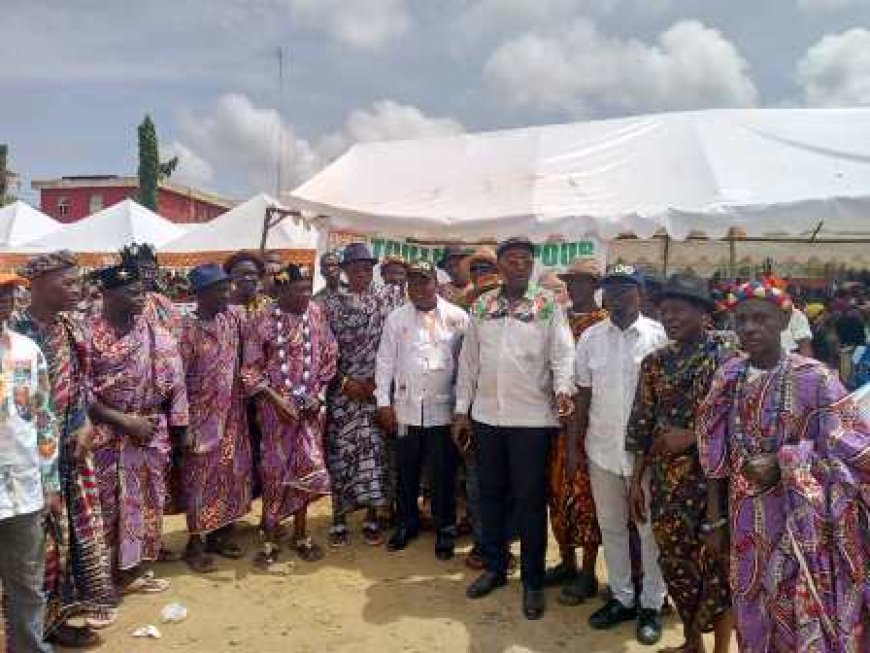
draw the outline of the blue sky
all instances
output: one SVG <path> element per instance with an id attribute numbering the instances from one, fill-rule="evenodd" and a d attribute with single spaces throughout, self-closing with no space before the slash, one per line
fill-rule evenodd
<path id="1" fill-rule="evenodd" d="M 276 188 L 276 158 L 281 146 L 283 188 L 292 188 L 355 142 L 431 135 L 667 110 L 731 106 L 829 106 L 870 104 L 870 0 L 151 0 L 147 3 L 124 0 L 1 0 L 3 35 L 0 47 L 0 140 L 10 143 L 12 163 L 28 183 L 31 178 L 94 173 L 132 173 L 136 168 L 135 127 L 147 110 L 156 119 L 163 153 L 181 156 L 179 179 L 238 198 Z M 283 95 L 278 92 L 276 48 L 285 49 L 287 70 Z"/>

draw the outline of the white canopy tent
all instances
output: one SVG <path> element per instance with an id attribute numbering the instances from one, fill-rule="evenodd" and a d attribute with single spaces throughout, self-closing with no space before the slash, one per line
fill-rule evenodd
<path id="1" fill-rule="evenodd" d="M 261 193 L 209 222 L 194 228 L 180 237 L 166 244 L 161 248 L 162 252 L 177 253 L 231 251 L 245 249 L 256 250 L 260 248 L 265 212 L 270 208 L 288 210 L 268 195 Z M 297 217 L 288 216 L 268 231 L 266 249 L 317 249 L 317 232 L 309 223 L 301 220 Z"/>
<path id="2" fill-rule="evenodd" d="M 386 234 L 424 240 L 483 240 L 521 234 L 538 239 L 596 236 L 606 241 L 627 233 L 646 238 L 663 232 L 676 241 L 695 233 L 722 239 L 734 228 L 749 236 L 773 235 L 810 236 L 867 235 L 870 230 L 870 108 L 842 109 L 788 109 L 718 110 L 654 115 L 404 141 L 357 145 L 320 173 L 285 196 L 287 204 L 307 216 L 324 216 L 328 230 Z"/>
<path id="3" fill-rule="evenodd" d="M 74 252 L 105 253 L 116 252 L 124 246 L 134 242 L 152 244 L 158 248 L 184 234 L 184 228 L 160 216 L 130 199 L 126 199 L 77 222 L 65 226 L 59 230 L 28 242 L 16 250 L 20 252 L 52 251 L 58 249 L 68 249 Z"/>
<path id="4" fill-rule="evenodd" d="M 50 217 L 21 201 L 16 201 L 0 209 L 0 249 L 5 251 L 13 249 L 27 242 L 51 233 L 59 229 L 62 225 Z"/>

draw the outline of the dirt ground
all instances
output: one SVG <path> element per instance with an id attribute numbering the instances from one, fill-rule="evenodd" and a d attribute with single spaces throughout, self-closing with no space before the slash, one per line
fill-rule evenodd
<path id="1" fill-rule="evenodd" d="M 95 651 L 132 653 L 169 651 L 212 652 L 312 652 L 316 651 L 379 652 L 545 652 L 579 651 L 583 653 L 653 651 L 659 647 L 644 647 L 636 643 L 632 623 L 605 634 L 587 627 L 587 616 L 602 603 L 597 599 L 572 609 L 556 603 L 556 590 L 548 590 L 548 610 L 542 621 L 530 622 L 521 617 L 519 577 L 513 577 L 507 587 L 482 600 L 471 602 L 464 597 L 465 586 L 475 575 L 463 565 L 463 554 L 444 564 L 434 558 L 434 537 L 427 533 L 403 552 L 388 554 L 385 549 L 367 546 L 357 534 L 361 518 L 356 519 L 353 543 L 348 548 L 328 551 L 324 561 L 308 565 L 284 550 L 274 569 L 265 574 L 252 568 L 251 559 L 259 542 L 253 516 L 240 529 L 240 539 L 249 549 L 247 558 L 239 561 L 219 560 L 219 572 L 205 576 L 192 574 L 183 563 L 156 565 L 157 574 L 172 579 L 172 586 L 166 594 L 125 598 L 117 624 L 103 632 L 105 643 Z M 316 540 L 324 545 L 329 521 L 327 500 L 315 505 L 309 520 Z M 189 617 L 180 624 L 160 624 L 159 610 L 169 602 L 180 602 L 189 609 Z M 169 517 L 165 526 L 169 546 L 180 551 L 186 539 L 183 518 Z M 132 630 L 147 623 L 157 625 L 163 637 L 158 640 L 132 639 Z M 660 646 L 677 644 L 681 641 L 676 616 L 667 617 L 665 635 Z M 556 558 L 556 549 L 551 540 L 549 558 Z M 461 541 L 461 553 L 467 552 L 468 542 Z M 602 567 L 598 578 L 606 578 Z"/>

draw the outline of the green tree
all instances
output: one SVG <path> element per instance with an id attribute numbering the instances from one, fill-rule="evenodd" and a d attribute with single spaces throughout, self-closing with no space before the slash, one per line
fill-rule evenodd
<path id="1" fill-rule="evenodd" d="M 158 140 L 155 126 L 150 116 L 146 114 L 144 120 L 138 127 L 138 151 L 139 155 L 138 178 L 139 189 L 138 198 L 141 204 L 156 212 L 158 208 L 158 188 L 161 180 L 170 176 L 177 166 L 178 161 L 177 156 L 163 163 L 160 162 Z"/>

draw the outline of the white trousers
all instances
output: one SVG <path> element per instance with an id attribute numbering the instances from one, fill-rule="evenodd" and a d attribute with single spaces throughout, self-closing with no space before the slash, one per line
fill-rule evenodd
<path id="1" fill-rule="evenodd" d="M 628 525 L 629 521 L 629 503 L 628 498 L 630 479 L 606 470 L 590 461 L 589 468 L 593 497 L 602 538 L 609 583 L 614 597 L 624 606 L 630 608 L 635 604 L 635 595 L 632 580 Z M 666 588 L 658 562 L 659 550 L 654 538 L 649 519 L 649 479 L 647 474 L 644 479 L 644 490 L 647 501 L 647 520 L 645 524 L 637 524 L 640 538 L 643 574 L 643 584 L 640 602 L 642 608 L 659 610 L 664 602 Z"/>

